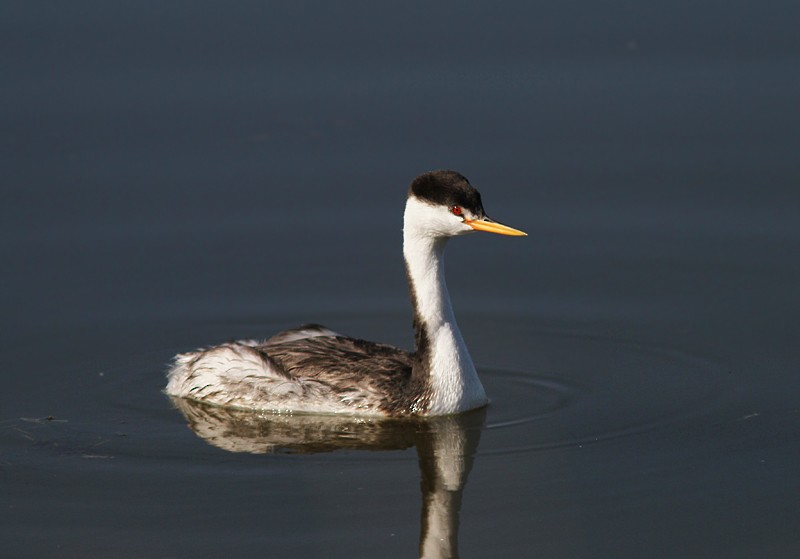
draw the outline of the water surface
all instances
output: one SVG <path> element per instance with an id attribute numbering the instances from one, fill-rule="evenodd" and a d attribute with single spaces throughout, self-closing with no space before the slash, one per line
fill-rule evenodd
<path id="1" fill-rule="evenodd" d="M 0 552 L 21 557 L 411 556 L 522 557 L 795 557 L 799 551 L 796 465 L 800 459 L 798 316 L 800 97 L 798 11 L 793 3 L 679 3 L 406 5 L 403 9 L 243 3 L 231 8 L 201 1 L 149 7 L 86 2 L 47 6 L 7 1 L 0 10 L 3 75 L 0 150 L 4 171 L 0 229 L 3 389 L 0 393 Z M 417 173 L 441 166 L 460 170 L 480 189 L 490 216 L 530 233 L 525 240 L 476 235 L 454 240 L 448 250 L 448 282 L 459 322 L 492 402 L 486 410 L 457 418 L 405 423 L 237 414 L 173 403 L 163 392 L 165 369 L 174 353 L 239 337 L 263 337 L 310 320 L 352 335 L 410 347 L 412 340 L 400 245 L 405 187 Z"/>

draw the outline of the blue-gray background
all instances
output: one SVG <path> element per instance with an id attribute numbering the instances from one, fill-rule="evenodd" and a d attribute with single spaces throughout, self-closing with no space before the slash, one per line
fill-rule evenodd
<path id="1" fill-rule="evenodd" d="M 493 550 L 544 556 L 760 556 L 789 557 L 798 551 L 797 477 L 800 268 L 800 3 L 705 2 L 409 2 L 392 6 L 367 2 L 3 2 L 0 6 L 0 309 L 3 339 L 0 420 L 62 415 L 64 376 L 85 365 L 112 369 L 117 361 L 142 360 L 156 371 L 172 352 L 240 333 L 225 333 L 225 322 L 302 321 L 355 314 L 356 334 L 409 345 L 399 231 L 405 187 L 416 174 L 434 168 L 457 168 L 482 191 L 489 215 L 529 232 L 525 243 L 483 236 L 455 242 L 449 254 L 451 291 L 478 362 L 489 360 L 492 348 L 536 360 L 481 327 L 486 317 L 664 347 L 709 359 L 728 371 L 717 415 L 673 444 L 688 445 L 686 470 L 670 470 L 675 454 L 631 443 L 630 452 L 649 453 L 651 469 L 644 474 L 606 448 L 607 469 L 582 466 L 585 456 L 567 457 L 585 499 L 554 492 L 540 511 L 537 490 L 504 511 L 464 510 L 475 526 L 488 514 L 503 520 L 503 543 L 490 539 Z M 58 498 L 60 485 L 29 492 L 62 471 L 20 475 L 14 458 L 1 458 L 3 540 L 15 556 L 81 555 L 86 541 L 71 523 L 92 522 L 108 556 L 158 556 L 166 541 L 149 547 L 145 520 L 132 548 L 118 522 L 100 522 L 91 479 L 74 474 L 75 496 Z M 238 549 L 222 525 L 208 553 Z M 513 470 L 521 485 L 540 462 L 530 456 Z M 97 404 L 90 392 L 76 391 L 71 404 L 90 411 Z M 463 556 L 488 556 L 476 535 L 462 550 Z M 31 551 L 19 524 L 43 536 L 38 551 Z M 158 392 L 160 372 L 136 390 Z M 189 533 L 193 521 L 183 517 L 174 530 Z M 162 346 L 153 331 L 174 333 Z M 669 496 L 657 493 L 670 474 Z M 628 466 L 630 475 L 603 475 Z"/>

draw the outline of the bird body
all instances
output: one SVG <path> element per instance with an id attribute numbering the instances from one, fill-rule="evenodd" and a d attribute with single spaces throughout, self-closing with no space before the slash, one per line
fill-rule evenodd
<path id="1" fill-rule="evenodd" d="M 463 176 L 452 171 L 437 171 L 418 176 L 411 184 L 404 214 L 403 251 L 414 313 L 415 353 L 410 353 L 391 346 L 343 336 L 320 325 L 309 325 L 280 333 L 263 342 L 248 340 L 227 343 L 177 356 L 168 374 L 167 394 L 227 407 L 276 412 L 338 413 L 375 416 L 431 416 L 457 413 L 487 405 L 488 400 L 455 319 L 445 281 L 444 250 L 448 238 L 479 230 L 517 236 L 525 233 L 491 221 L 485 216 L 480 195 Z"/>

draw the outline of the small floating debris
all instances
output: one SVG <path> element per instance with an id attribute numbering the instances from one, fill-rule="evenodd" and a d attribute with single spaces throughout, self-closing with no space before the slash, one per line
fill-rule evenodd
<path id="1" fill-rule="evenodd" d="M 69 420 L 56 418 L 55 416 L 49 415 L 45 417 L 35 418 L 30 418 L 22 417 L 18 420 L 31 423 L 43 424 L 47 422 L 65 423 Z"/>

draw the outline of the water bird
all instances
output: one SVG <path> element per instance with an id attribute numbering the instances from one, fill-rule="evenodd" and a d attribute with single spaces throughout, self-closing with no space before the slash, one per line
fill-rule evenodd
<path id="1" fill-rule="evenodd" d="M 404 212 L 403 253 L 414 316 L 415 349 L 413 353 L 392 346 L 344 336 L 318 324 L 310 324 L 278 333 L 265 341 L 241 340 L 177 355 L 168 373 L 166 392 L 170 395 L 224 407 L 275 413 L 306 412 L 395 417 L 402 416 L 436 416 L 454 414 L 485 406 L 488 400 L 455 319 L 445 280 L 444 257 L 446 243 L 450 238 L 478 231 L 514 236 L 526 236 L 524 232 L 493 221 L 485 213 L 480 194 L 464 176 L 454 171 L 442 170 L 422 174 L 414 179 L 409 188 Z"/>

